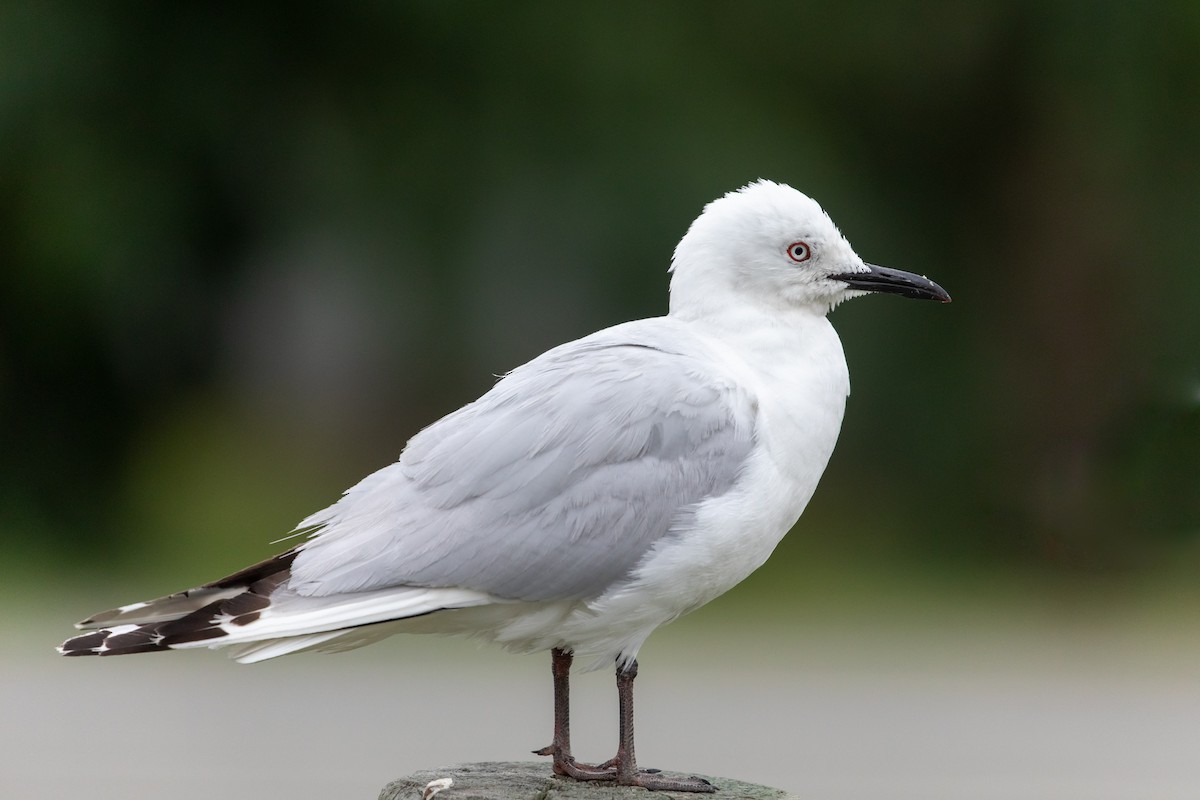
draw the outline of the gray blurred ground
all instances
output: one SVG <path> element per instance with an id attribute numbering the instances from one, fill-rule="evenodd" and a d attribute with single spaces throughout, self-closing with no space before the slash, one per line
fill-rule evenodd
<path id="1" fill-rule="evenodd" d="M 650 639 L 639 680 L 639 751 L 645 764 L 769 782 L 809 798 L 1200 798 L 1200 380 L 1195 221 L 1200 212 L 1200 6 L 1193 0 L 1138 3 L 993 2 L 738 4 L 697 1 L 635 4 L 487 3 L 244 4 L 0 2 L 0 563 L 0 798 L 373 798 L 390 778 L 443 763 L 520 758 L 549 740 L 548 659 L 512 657 L 459 642 L 397 640 L 356 653 L 240 667 L 209 653 L 66 662 L 49 650 L 87 613 L 205 581 L 271 554 L 264 544 L 394 457 L 414 431 L 486 390 L 493 376 L 562 341 L 664 309 L 669 251 L 704 202 L 759 175 L 786 181 L 820 198 L 866 258 L 935 276 L 956 298 L 942 310 L 866 300 L 836 311 L 855 385 L 838 449 L 800 528 L 745 587 Z M 611 756 L 616 728 L 610 676 L 579 679 L 576 735 L 582 757 Z M 893 613 L 928 570 L 954 591 Z M 1128 609 L 1144 589 L 1156 608 Z"/>
<path id="2" fill-rule="evenodd" d="M 638 686 L 638 754 L 643 765 L 757 781 L 821 800 L 1047 798 L 1194 798 L 1200 795 L 1200 632 L 1185 623 L 1147 628 L 1136 621 L 1092 626 L 1032 620 L 1005 623 L 964 613 L 941 625 L 928 616 L 915 625 L 850 621 L 816 627 L 809 623 L 736 624 L 703 611 L 657 633 L 643 651 Z M 49 647 L 67 632 L 62 618 L 18 630 L 8 632 L 0 662 L 0 796 L 7 798 L 286 798 L 290 799 L 373 798 L 389 780 L 416 770 L 462 761 L 531 760 L 528 752 L 550 740 L 550 692 L 547 656 L 514 656 L 455 640 L 403 637 L 352 654 L 299 656 L 246 668 L 208 652 L 114 659 L 61 659 Z M 615 743 L 615 705 L 610 675 L 597 673 L 575 678 L 574 731 L 578 756 L 599 761 L 610 756 Z"/>

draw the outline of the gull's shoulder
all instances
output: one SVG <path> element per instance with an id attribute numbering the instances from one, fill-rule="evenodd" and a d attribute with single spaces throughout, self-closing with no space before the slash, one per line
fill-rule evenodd
<path id="1" fill-rule="evenodd" d="M 669 357 L 659 360 L 669 362 L 672 356 L 679 357 L 680 362 L 698 359 L 710 364 L 719 364 L 728 358 L 725 348 L 691 324 L 673 317 L 664 316 L 643 319 L 621 323 L 554 347 L 512 372 L 515 373 L 526 367 L 536 368 L 545 365 L 585 361 L 591 358 L 603 358 L 623 348 L 636 348 L 654 351 Z"/>

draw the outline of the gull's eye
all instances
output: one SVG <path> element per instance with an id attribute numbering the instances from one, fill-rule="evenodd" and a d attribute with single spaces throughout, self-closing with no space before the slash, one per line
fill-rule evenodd
<path id="1" fill-rule="evenodd" d="M 812 254 L 810 246 L 806 242 L 798 241 L 790 244 L 787 248 L 787 253 L 790 259 L 797 263 L 806 261 L 810 258 Z"/>

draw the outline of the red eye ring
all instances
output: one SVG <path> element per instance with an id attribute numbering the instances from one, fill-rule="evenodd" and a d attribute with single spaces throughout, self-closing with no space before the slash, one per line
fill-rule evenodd
<path id="1" fill-rule="evenodd" d="M 810 245 L 802 241 L 799 241 L 789 244 L 786 250 L 789 258 L 793 261 L 798 263 L 803 262 L 811 258 L 812 252 Z"/>

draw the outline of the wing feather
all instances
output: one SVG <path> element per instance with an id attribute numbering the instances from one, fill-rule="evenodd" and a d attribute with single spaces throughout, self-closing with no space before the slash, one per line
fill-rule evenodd
<path id="1" fill-rule="evenodd" d="M 514 600 L 552 600 L 595 596 L 631 571 L 655 541 L 672 533 L 674 523 L 703 500 L 723 494 L 734 484 L 753 445 L 755 402 L 737 380 L 709 366 L 717 362 L 675 330 L 659 336 L 629 336 L 631 328 L 620 326 L 552 350 L 509 374 L 479 400 L 438 421 L 413 438 L 397 462 L 364 479 L 334 505 L 302 522 L 301 527 L 320 526 L 294 561 L 290 588 L 303 594 L 320 595 L 373 590 L 396 585 L 467 588 Z"/>

